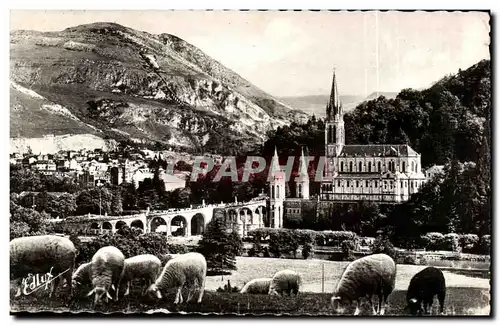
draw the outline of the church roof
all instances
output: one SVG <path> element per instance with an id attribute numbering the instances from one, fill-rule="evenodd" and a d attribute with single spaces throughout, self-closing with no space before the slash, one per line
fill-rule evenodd
<path id="1" fill-rule="evenodd" d="M 419 154 L 413 150 L 409 145 L 381 144 L 370 144 L 368 145 L 344 145 L 341 152 L 340 157 L 369 157 L 392 156 L 396 157 L 399 156 L 416 156 Z"/>

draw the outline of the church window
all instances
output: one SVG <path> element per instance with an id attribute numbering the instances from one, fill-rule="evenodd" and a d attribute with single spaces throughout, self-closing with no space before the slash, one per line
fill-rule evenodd
<path id="1" fill-rule="evenodd" d="M 384 189 L 387 189 L 387 181 L 384 181 Z"/>
<path id="2" fill-rule="evenodd" d="M 340 188 L 341 184 L 341 181 L 339 179 L 338 181 L 338 185 Z"/>
<path id="3" fill-rule="evenodd" d="M 279 198 L 280 196 L 279 190 L 279 186 L 276 186 L 276 198 Z"/>
<path id="4" fill-rule="evenodd" d="M 404 173 L 406 168 L 406 164 L 403 160 L 402 167 L 402 172 Z"/>
<path id="5" fill-rule="evenodd" d="M 381 169 L 381 163 L 379 160 L 378 165 L 378 170 L 380 173 Z"/>
<path id="6" fill-rule="evenodd" d="M 302 194 L 302 184 L 299 184 L 298 188 L 299 192 L 299 196 L 303 195 Z"/>
<path id="7" fill-rule="evenodd" d="M 362 172 L 362 162 L 359 162 L 359 172 Z"/>
<path id="8" fill-rule="evenodd" d="M 378 181 L 375 181 L 375 186 L 377 189 L 378 185 Z"/>
<path id="9" fill-rule="evenodd" d="M 412 160 L 411 167 L 413 173 L 415 171 L 414 167 L 414 163 Z"/>
<path id="10" fill-rule="evenodd" d="M 334 126 L 333 129 L 333 142 L 335 143 L 337 142 L 336 131 L 336 126 Z"/>
<path id="11" fill-rule="evenodd" d="M 353 172 L 353 163 L 352 160 L 349 164 L 349 172 Z"/>
<path id="12" fill-rule="evenodd" d="M 368 172 L 371 172 L 372 170 L 372 164 L 370 161 L 368 164 Z"/>
<path id="13" fill-rule="evenodd" d="M 340 166 L 340 171 L 343 172 L 344 170 L 344 163 L 342 160 Z"/>
<path id="14" fill-rule="evenodd" d="M 414 187 L 413 182 L 412 180 L 410 183 L 411 188 L 412 187 L 413 188 Z"/>
<path id="15" fill-rule="evenodd" d="M 419 166 L 417 162 L 416 164 L 416 169 L 415 167 L 416 170 L 414 171 L 418 172 L 419 168 L 418 170 Z"/>
<path id="16" fill-rule="evenodd" d="M 351 186 L 350 185 L 350 181 L 347 181 L 347 187 Z"/>
<path id="17" fill-rule="evenodd" d="M 370 181 L 366 180 L 365 185 L 367 188 L 369 186 L 369 182 Z"/>
<path id="18" fill-rule="evenodd" d="M 400 181 L 400 186 L 402 189 L 403 185 L 403 181 Z"/>
<path id="19" fill-rule="evenodd" d="M 359 187 L 359 181 L 356 181 L 356 187 Z"/>
<path id="20" fill-rule="evenodd" d="M 275 198 L 275 190 L 274 186 L 271 186 L 271 197 L 274 198 Z"/>

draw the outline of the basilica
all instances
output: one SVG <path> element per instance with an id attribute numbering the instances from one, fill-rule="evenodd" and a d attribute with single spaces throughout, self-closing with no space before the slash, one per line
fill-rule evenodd
<path id="1" fill-rule="evenodd" d="M 309 179 L 303 153 L 302 154 L 298 177 L 295 181 L 295 198 L 285 198 L 285 181 L 284 174 L 280 168 L 276 151 L 271 164 L 274 175 L 270 180 L 269 206 L 271 213 L 271 219 L 274 227 L 282 227 L 284 216 L 291 218 L 301 216 L 306 206 L 317 211 L 321 206 L 330 202 L 351 202 L 370 201 L 380 203 L 400 203 L 408 200 L 411 194 L 416 193 L 427 179 L 421 168 L 421 156 L 407 144 L 373 144 L 365 145 L 345 144 L 345 135 L 343 109 L 338 93 L 336 78 L 334 71 L 330 97 L 326 107 L 325 134 L 325 155 L 326 160 L 324 180 L 321 184 L 320 195 L 312 201 L 309 197 Z"/>

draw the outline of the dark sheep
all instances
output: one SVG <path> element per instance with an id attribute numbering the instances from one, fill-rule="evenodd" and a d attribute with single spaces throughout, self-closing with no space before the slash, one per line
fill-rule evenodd
<path id="1" fill-rule="evenodd" d="M 430 266 L 415 274 L 411 280 L 407 292 L 407 307 L 412 315 L 422 314 L 422 302 L 423 304 L 423 310 L 425 314 L 432 305 L 434 296 L 437 295 L 440 306 L 440 312 L 442 315 L 444 308 L 444 302 L 446 294 L 446 285 L 443 273 L 440 269 Z"/>

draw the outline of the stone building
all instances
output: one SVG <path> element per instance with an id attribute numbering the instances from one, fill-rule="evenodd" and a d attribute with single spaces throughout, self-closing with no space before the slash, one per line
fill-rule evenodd
<path id="1" fill-rule="evenodd" d="M 326 180 L 321 184 L 321 201 L 358 201 L 362 200 L 380 202 L 400 202 L 408 200 L 411 194 L 417 192 L 426 180 L 421 168 L 421 156 L 406 144 L 383 144 L 353 145 L 345 144 L 345 134 L 342 105 L 339 98 L 335 74 L 334 72 L 330 98 L 326 108 L 327 117 L 325 123 L 325 151 L 326 161 L 325 176 Z"/>

